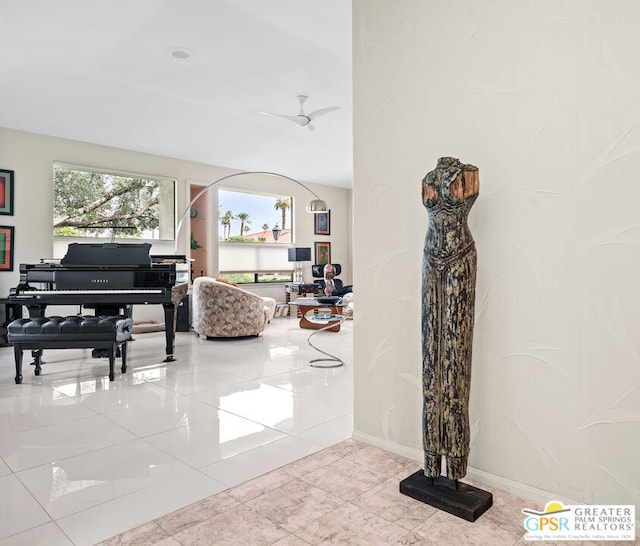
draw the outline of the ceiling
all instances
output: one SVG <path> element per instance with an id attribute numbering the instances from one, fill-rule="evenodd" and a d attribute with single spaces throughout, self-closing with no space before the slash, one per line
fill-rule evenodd
<path id="1" fill-rule="evenodd" d="M 275 171 L 298 179 L 346 188 L 352 183 L 351 2 L 344 0 L 83 0 L 1 0 L 0 64 L 3 84 L 0 90 L 0 126 L 238 169 Z M 297 95 L 307 95 L 306 113 L 334 105 L 341 108 L 318 119 L 313 132 L 284 119 L 257 113 L 263 111 L 294 115 L 298 113 Z M 184 51 L 190 58 L 180 59 Z"/>

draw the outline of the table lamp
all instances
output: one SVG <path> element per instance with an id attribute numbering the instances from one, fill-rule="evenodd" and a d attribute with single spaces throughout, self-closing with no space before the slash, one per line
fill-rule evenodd
<path id="1" fill-rule="evenodd" d="M 294 272 L 293 281 L 296 283 L 303 283 L 302 262 L 307 261 L 311 261 L 311 247 L 295 247 L 288 249 L 288 261 L 296 263 Z"/>

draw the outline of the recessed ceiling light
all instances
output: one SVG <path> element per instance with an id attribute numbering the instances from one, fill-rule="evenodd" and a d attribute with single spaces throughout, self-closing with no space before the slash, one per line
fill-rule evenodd
<path id="1" fill-rule="evenodd" d="M 192 59 L 195 57 L 195 53 L 192 49 L 180 46 L 171 46 L 165 50 L 168 55 L 174 60 L 179 61 L 187 61 Z"/>

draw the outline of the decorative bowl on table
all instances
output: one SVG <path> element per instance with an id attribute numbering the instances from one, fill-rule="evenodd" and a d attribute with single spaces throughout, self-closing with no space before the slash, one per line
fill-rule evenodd
<path id="1" fill-rule="evenodd" d="M 323 304 L 339 304 L 342 298 L 339 296 L 321 296 L 316 298 L 317 302 Z"/>

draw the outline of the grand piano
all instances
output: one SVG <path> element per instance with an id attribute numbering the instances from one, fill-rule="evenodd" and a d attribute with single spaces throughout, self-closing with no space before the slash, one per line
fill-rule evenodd
<path id="1" fill-rule="evenodd" d="M 150 243 L 95 243 L 71 243 L 65 256 L 59 263 L 20 264 L 20 281 L 17 287 L 11 289 L 7 302 L 26 306 L 30 317 L 45 316 L 46 307 L 50 305 L 71 305 L 95 309 L 95 315 L 131 315 L 133 304 L 162 304 L 164 311 L 166 342 L 166 362 L 174 360 L 175 321 L 178 304 L 184 294 L 179 289 L 176 296 L 176 264 L 185 261 L 185 256 L 150 256 Z"/>

